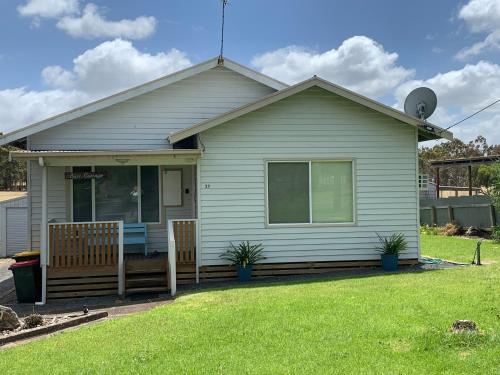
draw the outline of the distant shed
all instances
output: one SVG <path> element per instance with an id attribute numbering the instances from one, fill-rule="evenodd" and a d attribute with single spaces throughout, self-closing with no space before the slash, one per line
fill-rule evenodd
<path id="1" fill-rule="evenodd" d="M 27 195 L 23 192 L 0 192 L 0 258 L 11 256 L 17 252 L 28 249 L 28 214 Z"/>

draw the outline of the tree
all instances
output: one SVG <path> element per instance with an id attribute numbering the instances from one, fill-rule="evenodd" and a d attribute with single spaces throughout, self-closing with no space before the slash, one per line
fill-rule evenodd
<path id="1" fill-rule="evenodd" d="M 14 147 L 7 146 L 3 147 L 0 147 L 0 190 L 13 190 L 25 187 L 26 181 L 27 172 L 26 171 L 26 164 L 21 162 L 15 161 L 9 161 L 9 151 L 18 150 Z"/>
<path id="2" fill-rule="evenodd" d="M 495 163 L 495 164 L 491 166 L 492 178 L 492 183 L 489 192 L 488 196 L 489 195 L 495 208 L 500 209 L 500 163 Z"/>

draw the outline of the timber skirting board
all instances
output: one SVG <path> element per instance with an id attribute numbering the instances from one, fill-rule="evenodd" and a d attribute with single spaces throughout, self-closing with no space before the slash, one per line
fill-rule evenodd
<path id="1" fill-rule="evenodd" d="M 374 260 L 372 261 L 345 261 L 323 262 L 278 263 L 257 264 L 253 266 L 252 278 L 276 276 L 287 276 L 311 274 L 318 274 L 330 272 L 343 268 L 380 267 L 380 260 Z M 200 281 L 204 282 L 229 280 L 236 278 L 236 266 L 218 265 L 216 266 L 204 266 L 200 267 Z M 399 265 L 405 266 L 409 266 L 418 264 L 418 259 L 399 259 Z"/>
<path id="2" fill-rule="evenodd" d="M 89 297 L 111 295 L 118 294 L 118 272 L 116 266 L 101 266 L 96 268 L 84 267 L 58 268 L 52 267 L 47 267 L 47 299 L 64 298 Z"/>

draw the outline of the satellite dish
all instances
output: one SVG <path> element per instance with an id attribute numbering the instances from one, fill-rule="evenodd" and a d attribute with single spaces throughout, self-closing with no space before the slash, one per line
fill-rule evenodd
<path id="1" fill-rule="evenodd" d="M 437 99 L 436 95 L 432 89 L 425 87 L 419 87 L 410 92 L 410 93 L 405 100 L 404 107 L 405 113 L 411 116 L 424 120 L 431 116 L 436 108 L 437 103 Z"/>

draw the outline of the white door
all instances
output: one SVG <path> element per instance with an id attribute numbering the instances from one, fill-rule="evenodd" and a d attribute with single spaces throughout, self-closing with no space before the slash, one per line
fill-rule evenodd
<path id="1" fill-rule="evenodd" d="M 7 220 L 6 227 L 6 250 L 7 256 L 11 256 L 18 252 L 28 250 L 28 227 L 27 208 L 6 208 L 6 215 Z"/>

